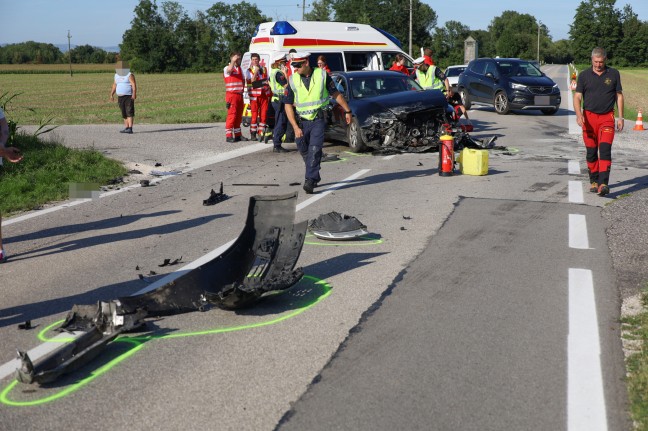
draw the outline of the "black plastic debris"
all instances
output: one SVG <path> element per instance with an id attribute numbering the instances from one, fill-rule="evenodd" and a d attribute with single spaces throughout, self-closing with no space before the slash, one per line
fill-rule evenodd
<path id="1" fill-rule="evenodd" d="M 216 193 L 213 189 L 211 190 L 209 198 L 205 200 L 203 200 L 203 205 L 205 206 L 214 205 L 225 200 L 229 198 L 229 196 L 223 193 L 223 184 L 221 181 L 220 188 L 220 192 Z"/>
<path id="2" fill-rule="evenodd" d="M 161 267 L 175 265 L 181 262 L 182 260 L 182 255 L 181 257 L 176 259 L 172 261 L 171 259 L 164 259 L 163 263 L 157 266 Z"/>
<path id="3" fill-rule="evenodd" d="M 163 165 L 161 164 L 163 163 L 157 162 L 155 163 L 155 167 L 159 167 Z"/>
<path id="4" fill-rule="evenodd" d="M 25 351 L 18 351 L 21 365 L 16 374 L 17 380 L 24 383 L 43 383 L 52 382 L 62 375 L 79 369 L 101 353 L 118 336 L 138 328 L 144 323 L 144 319 L 195 311 L 205 311 L 212 306 L 228 309 L 237 309 L 253 305 L 264 296 L 289 289 L 303 277 L 303 269 L 295 267 L 302 249 L 308 222 L 295 223 L 297 192 L 286 195 L 266 196 L 252 196 L 250 200 L 245 225 L 240 235 L 229 248 L 220 255 L 165 284 L 141 295 L 123 297 L 93 305 L 75 305 L 57 331 L 69 333 L 73 337 L 71 341 L 62 345 L 48 355 L 33 361 Z"/>
<path id="5" fill-rule="evenodd" d="M 128 174 L 143 174 L 143 172 L 139 170 L 133 169 L 129 171 L 128 170 Z"/>
<path id="6" fill-rule="evenodd" d="M 299 182 L 293 182 L 288 184 L 290 185 L 288 186 L 298 186 L 302 184 Z"/>
<path id="7" fill-rule="evenodd" d="M 23 323 L 18 325 L 18 329 L 27 330 L 29 330 L 33 328 L 32 325 L 31 320 L 28 320 Z"/>
<path id="8" fill-rule="evenodd" d="M 411 217 L 409 216 L 402 216 L 404 220 L 411 220 Z"/>
<path id="9" fill-rule="evenodd" d="M 140 180 L 140 183 L 141 187 L 149 187 L 150 185 L 150 180 L 149 180 L 143 179 L 145 180 Z"/>
<path id="10" fill-rule="evenodd" d="M 321 239 L 332 240 L 351 240 L 367 234 L 366 225 L 362 224 L 356 217 L 339 213 L 334 211 L 329 213 L 321 215 L 309 223 L 309 230 L 317 237 Z"/>
<path id="11" fill-rule="evenodd" d="M 338 154 L 327 154 L 323 153 L 321 158 L 321 162 L 326 162 L 339 161 L 341 160 Z"/>

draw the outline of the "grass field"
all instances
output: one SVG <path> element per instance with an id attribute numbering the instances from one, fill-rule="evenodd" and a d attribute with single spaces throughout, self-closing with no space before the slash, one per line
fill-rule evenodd
<path id="1" fill-rule="evenodd" d="M 8 117 L 19 124 L 39 124 L 42 119 L 52 118 L 52 124 L 100 124 L 121 123 L 122 119 L 116 102 L 110 102 L 109 97 L 113 81 L 114 69 L 103 73 L 86 73 L 72 75 L 61 73 L 0 73 L 0 94 L 7 92 L 9 95 L 21 93 L 7 105 Z M 224 121 L 226 114 L 224 99 L 224 87 L 222 73 L 195 73 L 193 74 L 135 74 L 138 88 L 137 94 L 135 123 L 162 124 L 185 123 L 202 123 Z"/>

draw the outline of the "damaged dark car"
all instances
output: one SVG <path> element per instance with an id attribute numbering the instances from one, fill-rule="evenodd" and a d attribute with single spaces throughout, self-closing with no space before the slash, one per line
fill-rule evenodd
<path id="1" fill-rule="evenodd" d="M 449 132 L 451 126 L 453 110 L 447 102 L 443 93 L 437 90 L 423 90 L 415 80 L 401 73 L 389 71 L 357 71 L 353 72 L 336 72 L 332 74 L 333 81 L 345 97 L 353 113 L 351 125 L 346 124 L 343 108 L 332 100 L 331 105 L 326 111 L 328 123 L 327 136 L 334 139 L 345 141 L 353 152 L 362 152 L 368 150 L 377 150 L 383 152 L 420 152 L 438 149 L 440 136 Z"/>

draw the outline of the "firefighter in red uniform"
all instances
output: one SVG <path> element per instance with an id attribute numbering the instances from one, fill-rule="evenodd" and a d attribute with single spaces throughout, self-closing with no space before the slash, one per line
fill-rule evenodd
<path id="1" fill-rule="evenodd" d="M 250 130 L 251 140 L 256 141 L 258 133 L 259 140 L 263 140 L 263 135 L 265 131 L 269 101 L 267 80 L 268 76 L 266 68 L 260 65 L 260 56 L 256 53 L 252 53 L 250 57 L 250 66 L 245 72 L 245 76 L 250 102 L 251 119 L 250 122 Z"/>
<path id="2" fill-rule="evenodd" d="M 624 109 L 624 103 L 620 75 L 618 71 L 605 65 L 607 53 L 603 48 L 595 48 L 591 55 L 592 68 L 585 70 L 578 75 L 577 85 L 574 96 L 574 107 L 577 124 L 583 128 L 583 138 L 586 148 L 586 159 L 589 171 L 590 185 L 590 191 L 603 196 L 609 193 L 609 180 L 611 164 L 611 149 L 615 133 L 615 122 L 614 107 L 616 102 L 618 118 L 616 122 L 616 127 L 619 132 L 623 131 L 624 121 L 623 117 Z"/>
<path id="3" fill-rule="evenodd" d="M 226 124 L 226 141 L 230 142 L 247 141 L 247 138 L 242 137 L 241 130 L 242 115 L 244 106 L 243 95 L 245 82 L 243 72 L 240 66 L 241 56 L 240 52 L 233 52 L 230 56 L 230 62 L 224 69 L 224 75 L 227 113 Z"/>

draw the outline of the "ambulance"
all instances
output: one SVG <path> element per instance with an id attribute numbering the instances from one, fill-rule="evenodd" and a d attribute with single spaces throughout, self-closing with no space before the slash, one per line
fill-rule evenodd
<path id="1" fill-rule="evenodd" d="M 395 37 L 387 32 L 370 25 L 353 23 L 306 21 L 273 21 L 259 24 L 251 40 L 248 51 L 243 55 L 242 66 L 245 70 L 250 66 L 250 53 L 259 53 L 261 65 L 270 68 L 270 57 L 273 52 L 288 52 L 292 49 L 311 53 L 309 62 L 312 67 L 316 66 L 318 55 L 324 55 L 331 71 L 380 70 L 390 69 L 396 54 L 405 55 L 407 67 L 412 67 L 412 58 L 403 51 L 401 42 Z"/>

